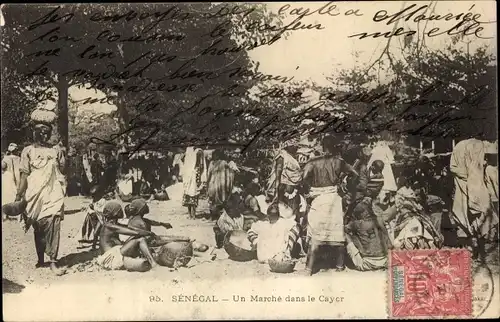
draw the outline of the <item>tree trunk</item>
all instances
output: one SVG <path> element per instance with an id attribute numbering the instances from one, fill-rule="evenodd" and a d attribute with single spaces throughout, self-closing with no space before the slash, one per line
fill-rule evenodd
<path id="1" fill-rule="evenodd" d="M 57 85 L 58 95 L 58 128 L 59 140 L 68 152 L 69 146 L 69 127 L 68 106 L 68 102 L 69 82 L 67 78 L 63 77 L 59 77 Z"/>
<path id="2" fill-rule="evenodd" d="M 66 77 L 59 76 L 58 81 L 56 85 L 58 92 L 58 120 L 57 124 L 58 132 L 58 141 L 62 143 L 65 149 L 65 156 L 64 173 L 66 174 L 68 168 L 69 160 L 67 156 L 69 151 L 69 119 L 68 115 L 69 85 L 69 81 Z"/>
<path id="3" fill-rule="evenodd" d="M 118 122 L 120 130 L 121 131 L 125 131 L 127 128 L 129 124 L 130 120 L 130 116 L 128 112 L 125 107 L 121 106 L 120 103 L 116 103 L 118 118 L 119 118 Z"/>

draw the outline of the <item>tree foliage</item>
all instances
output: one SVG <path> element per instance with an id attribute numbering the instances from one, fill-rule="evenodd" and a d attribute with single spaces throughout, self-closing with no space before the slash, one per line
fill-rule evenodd
<path id="1" fill-rule="evenodd" d="M 371 133 L 378 137 L 390 134 L 395 138 L 417 136 L 430 140 L 442 137 L 460 139 L 472 137 L 496 139 L 496 123 L 492 116 L 496 111 L 496 66 L 495 57 L 483 46 L 472 52 L 457 48 L 457 44 L 463 37 L 456 36 L 441 49 L 430 49 L 415 39 L 410 39 L 397 55 L 385 52 L 378 61 L 351 69 L 342 71 L 337 75 L 331 77 L 332 87 L 336 88 L 340 86 L 361 94 L 349 103 L 347 109 L 369 117 L 367 127 L 381 129 Z M 377 67 L 383 69 L 381 74 Z M 380 79 L 380 73 L 384 78 Z M 371 117 L 376 113 L 376 117 Z"/>
<path id="2" fill-rule="evenodd" d="M 36 106 L 36 102 L 19 89 L 18 82 L 20 77 L 14 71 L 8 70 L 7 66 L 3 65 L 2 68 L 2 78 L 1 101 L 2 110 L 1 117 L 1 128 L 2 148 L 12 141 L 19 144 L 24 143 L 29 136 L 29 132 L 27 127 L 31 110 Z"/>
<path id="3" fill-rule="evenodd" d="M 206 131 L 213 113 L 209 111 L 229 107 L 236 110 L 248 108 L 247 92 L 258 82 L 268 81 L 271 77 L 261 74 L 248 58 L 248 51 L 278 40 L 276 32 L 264 26 L 282 26 L 279 17 L 266 11 L 263 5 L 238 5 L 199 3 L 192 4 L 185 3 L 176 5 L 154 4 L 145 5 L 129 4 L 100 4 L 7 6 L 4 11 L 6 24 L 4 30 L 3 53 L 11 59 L 8 67 L 23 76 L 19 85 L 37 92 L 33 99 L 52 99 L 58 101 L 61 133 L 67 133 L 68 119 L 68 90 L 72 85 L 101 90 L 109 95 L 109 102 L 118 106 L 122 129 L 133 139 L 147 138 L 147 145 L 153 148 L 175 145 L 175 139 L 185 144 L 191 137 L 199 139 L 192 144 L 221 142 L 235 131 L 244 133 L 247 128 L 243 119 L 229 117 L 217 123 L 218 130 L 212 129 L 205 138 L 200 132 Z M 109 137 L 98 139 L 112 143 Z M 57 95 L 49 94 L 55 87 Z"/>
<path id="4" fill-rule="evenodd" d="M 4 119 L 14 125 L 3 126 L 2 139 L 13 136 L 13 129 L 23 129 L 28 113 L 41 101 L 51 100 L 57 103 L 59 114 L 58 129 L 64 143 L 81 144 L 95 143 L 114 146 L 126 140 L 133 143 L 136 149 L 168 150 L 173 147 L 190 145 L 209 146 L 221 145 L 239 147 L 243 149 L 275 146 L 282 141 L 308 135 L 314 136 L 331 133 L 343 138 L 356 141 L 392 135 L 397 137 L 414 136 L 429 137 L 491 136 L 497 127 L 490 115 L 496 107 L 496 89 L 493 59 L 483 47 L 472 53 L 455 48 L 453 42 L 464 41 L 458 38 L 441 50 L 429 50 L 417 39 L 406 37 L 399 56 L 389 52 L 389 41 L 381 57 L 375 62 L 335 73 L 329 78 L 333 85 L 327 87 L 296 81 L 291 77 L 263 74 L 248 55 L 253 49 L 282 41 L 288 34 L 281 17 L 268 11 L 264 4 L 183 3 L 179 4 L 140 4 L 11 5 L 4 8 L 5 24 L 2 28 L 2 106 L 6 107 L 16 101 L 16 109 L 3 108 Z M 76 124 L 70 107 L 96 103 L 94 97 L 70 102 L 68 94 L 72 86 L 103 91 L 108 98 L 97 103 L 117 105 L 116 113 L 99 120 L 101 126 L 84 123 Z"/>

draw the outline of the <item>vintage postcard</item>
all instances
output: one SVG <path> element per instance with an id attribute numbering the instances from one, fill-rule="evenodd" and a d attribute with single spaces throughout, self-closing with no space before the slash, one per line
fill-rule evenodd
<path id="1" fill-rule="evenodd" d="M 497 38 L 496 3 L 492 1 L 394 1 L 264 2 L 9 4 L 1 5 L 2 297 L 4 321 L 50 321 L 316 319 L 496 318 L 500 317 L 498 181 Z"/>

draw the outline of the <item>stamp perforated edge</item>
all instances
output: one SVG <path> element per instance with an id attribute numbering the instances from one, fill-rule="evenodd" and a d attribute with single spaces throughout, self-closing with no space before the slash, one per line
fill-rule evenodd
<path id="1" fill-rule="evenodd" d="M 472 283 L 473 285 L 472 267 L 473 263 L 472 258 L 472 254 L 464 248 L 444 247 L 440 249 L 416 250 L 389 250 L 388 257 L 388 265 L 386 273 L 386 312 L 388 319 L 397 320 L 410 320 L 437 319 L 435 318 L 444 319 L 472 318 L 476 317 L 474 316 L 472 300 L 474 295 L 473 294 Z M 470 302 L 471 309 L 469 315 L 458 315 L 436 316 L 392 316 L 392 269 L 393 263 L 392 254 L 398 252 L 402 253 L 407 252 L 414 252 L 416 251 L 423 251 L 436 252 L 443 251 L 462 252 L 466 254 L 467 260 L 466 272 L 469 282 L 467 286 L 468 290 L 471 295 Z"/>

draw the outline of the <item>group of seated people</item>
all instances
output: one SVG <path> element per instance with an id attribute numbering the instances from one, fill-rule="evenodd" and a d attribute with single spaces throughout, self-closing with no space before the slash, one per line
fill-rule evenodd
<path id="1" fill-rule="evenodd" d="M 98 242 L 100 256 L 97 257 L 97 264 L 103 268 L 109 270 L 118 270 L 125 269 L 129 271 L 144 272 L 158 267 L 158 263 L 155 254 L 154 249 L 172 242 L 194 242 L 194 251 L 203 252 L 207 250 L 208 246 L 202 244 L 196 243 L 188 237 L 176 236 L 159 236 L 152 232 L 151 227 L 156 226 L 163 227 L 167 230 L 172 228 L 171 224 L 153 220 L 143 217 L 149 213 L 149 208 L 145 199 L 140 198 L 134 200 L 124 208 L 119 200 L 106 200 L 102 199 L 101 205 L 95 204 L 94 212 L 92 212 L 92 217 L 96 219 L 94 234 L 95 247 Z M 121 235 L 129 237 L 124 241 L 120 239 Z M 127 224 L 123 224 L 121 220 L 126 220 Z"/>
<path id="2" fill-rule="evenodd" d="M 353 268 L 361 271 L 387 268 L 389 248 L 405 249 L 428 248 L 441 247 L 443 240 L 436 223 L 425 208 L 427 204 L 411 180 L 403 180 L 410 175 L 403 173 L 399 182 L 397 192 L 384 191 L 383 161 L 376 160 L 368 167 L 367 161 L 354 166 L 357 174 L 346 178 L 346 184 L 342 189 L 342 205 L 344 217 L 345 249 Z M 217 248 L 222 248 L 228 233 L 235 230 L 242 230 L 247 232 L 248 239 L 256 252 L 257 260 L 263 264 L 278 254 L 285 254 L 291 258 L 298 258 L 307 255 L 309 239 L 307 232 L 307 215 L 310 203 L 309 196 L 300 195 L 300 212 L 298 216 L 286 204 L 279 202 L 272 202 L 263 194 L 259 184 L 252 180 L 243 188 L 236 186 L 223 206 L 222 211 L 214 226 L 215 243 Z M 118 200 L 95 200 L 86 232 L 92 232 L 94 236 L 94 247 L 98 243 L 102 254 L 99 258 L 100 265 L 109 269 L 125 269 L 135 271 L 144 271 L 158 266 L 150 249 L 176 240 L 181 241 L 190 240 L 182 237 L 157 237 L 151 231 L 151 226 L 155 225 L 171 228 L 169 224 L 161 223 L 143 218 L 149 209 L 146 200 L 134 195 L 129 201 L 119 196 L 120 200 L 132 202 L 124 210 Z M 128 218 L 128 225 L 119 224 L 117 220 L 124 217 Z M 130 236 L 123 244 L 118 238 L 119 234 Z"/>
<path id="3" fill-rule="evenodd" d="M 136 192 L 133 188 L 134 180 L 129 174 L 121 174 L 118 179 L 116 185 L 111 184 L 107 181 L 92 187 L 90 191 L 92 202 L 87 209 L 87 215 L 82 226 L 81 238 L 80 243 L 93 243 L 94 248 L 97 242 L 98 234 L 97 228 L 99 227 L 97 218 L 94 213 L 102 213 L 102 212 L 107 201 L 115 199 L 125 202 L 131 202 L 134 200 L 144 198 L 148 200 L 168 200 L 168 194 L 164 189 L 161 191 L 154 191 L 142 194 L 133 193 Z"/>
<path id="4" fill-rule="evenodd" d="M 346 179 L 347 183 L 343 195 L 345 247 L 352 268 L 363 271 L 387 268 L 389 249 L 395 248 L 402 249 L 437 248 L 442 246 L 443 239 L 439 229 L 439 224 L 426 209 L 427 201 L 423 199 L 411 180 L 400 180 L 398 191 L 384 191 L 383 161 L 376 160 L 368 167 L 366 162 L 356 168 L 357 175 Z M 308 196 L 300 196 L 304 204 L 298 219 L 292 215 L 292 210 L 282 203 L 267 204 L 261 200 L 260 187 L 255 183 L 251 183 L 242 191 L 236 191 L 231 194 L 214 228 L 217 247 L 222 248 L 226 234 L 233 230 L 243 230 L 247 232 L 248 238 L 255 248 L 259 262 L 265 262 L 276 255 L 284 253 L 293 258 L 299 258 L 307 253 L 309 239 L 306 232 L 308 207 L 306 203 Z"/>
<path id="5" fill-rule="evenodd" d="M 243 191 L 235 188 L 224 205 L 223 210 L 214 227 L 215 239 L 218 248 L 223 247 L 225 235 L 234 230 L 243 230 L 247 232 L 248 238 L 256 251 L 258 261 L 264 263 L 275 256 L 284 253 L 289 257 L 294 258 L 304 256 L 307 250 L 308 237 L 304 229 L 307 225 L 307 207 L 306 196 L 300 195 L 300 214 L 296 217 L 291 208 L 282 203 L 269 203 L 269 198 L 261 194 L 261 188 L 256 182 L 250 182 Z M 373 173 L 368 184 L 366 196 L 359 191 L 356 195 L 350 195 L 345 198 L 358 198 L 357 206 L 352 208 L 349 213 L 351 217 L 345 229 L 352 234 L 351 243 L 364 250 L 363 246 L 357 241 L 365 242 L 357 236 L 362 229 L 368 230 L 367 225 L 363 221 L 371 220 L 367 214 L 366 208 L 371 206 L 371 199 L 380 192 L 383 185 L 383 178 L 381 174 L 382 165 L 376 161 L 371 169 Z M 355 259 L 360 256 L 351 251 Z"/>
<path id="6" fill-rule="evenodd" d="M 250 183 L 245 190 L 243 195 L 239 192 L 233 192 L 226 203 L 222 212 L 214 227 L 215 238 L 217 247 L 220 248 L 224 245 L 224 239 L 229 232 L 236 230 L 242 230 L 247 232 L 248 238 L 256 252 L 258 261 L 264 263 L 278 254 L 286 253 L 287 255 L 298 257 L 300 250 L 300 229 L 298 224 L 292 214 L 292 211 L 282 204 L 278 205 L 273 203 L 268 205 L 260 203 L 257 199 L 259 195 L 259 186 L 255 183 Z M 265 210 L 261 209 L 266 206 Z"/>

